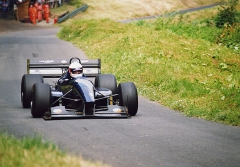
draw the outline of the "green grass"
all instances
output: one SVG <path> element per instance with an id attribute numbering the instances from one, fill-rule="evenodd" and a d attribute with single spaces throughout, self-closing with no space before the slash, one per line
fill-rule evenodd
<path id="1" fill-rule="evenodd" d="M 49 142 L 45 142 L 39 137 L 32 138 L 28 137 L 19 140 L 12 136 L 4 134 L 0 134 L 0 167 L 42 167 L 40 166 L 49 167 L 54 167 L 52 166 L 63 167 L 67 166 L 76 167 L 102 167 L 107 166 L 102 163 L 98 162 L 94 162 L 83 160 L 83 158 L 65 154 L 65 153 L 61 151 L 53 144 Z"/>
<path id="2" fill-rule="evenodd" d="M 218 122 L 234 125 L 240 125 L 240 90 L 239 86 L 240 70 L 240 62 L 239 55 L 232 50 L 220 45 L 215 44 L 214 40 L 221 31 L 212 27 L 203 25 L 201 22 L 197 22 L 188 24 L 183 22 L 177 23 L 160 19 L 154 22 L 144 22 L 142 21 L 130 24 L 123 24 L 106 19 L 102 20 L 93 20 L 75 20 L 69 25 L 63 27 L 58 36 L 63 39 L 71 42 L 83 50 L 89 58 L 100 58 L 102 61 L 102 69 L 103 73 L 111 73 L 115 74 L 119 82 L 132 81 L 136 84 L 140 95 L 179 111 L 188 116 L 198 117 Z"/>

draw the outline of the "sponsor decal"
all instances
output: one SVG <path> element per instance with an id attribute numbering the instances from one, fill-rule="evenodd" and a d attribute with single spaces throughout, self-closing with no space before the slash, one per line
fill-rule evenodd
<path id="1" fill-rule="evenodd" d="M 60 109 L 55 109 L 54 108 L 53 113 L 58 114 L 62 113 L 62 110 Z"/>
<path id="2" fill-rule="evenodd" d="M 68 62 L 66 60 L 62 60 L 61 62 L 62 64 L 66 64 Z"/>
<path id="3" fill-rule="evenodd" d="M 98 68 L 92 68 L 90 69 L 83 69 L 83 73 L 89 74 L 93 74 L 98 73 Z"/>
<path id="4" fill-rule="evenodd" d="M 42 73 L 38 70 L 35 70 L 34 73 Z"/>
<path id="5" fill-rule="evenodd" d="M 115 113 L 121 113 L 123 111 L 119 108 L 114 108 L 113 111 Z"/>
<path id="6" fill-rule="evenodd" d="M 81 60 L 81 63 L 85 63 L 90 61 L 89 60 Z"/>
<path id="7" fill-rule="evenodd" d="M 53 60 L 41 60 L 38 62 L 43 63 L 53 63 L 55 61 Z"/>

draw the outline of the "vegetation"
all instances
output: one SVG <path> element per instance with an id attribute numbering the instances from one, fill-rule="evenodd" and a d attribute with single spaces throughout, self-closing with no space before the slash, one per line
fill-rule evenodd
<path id="1" fill-rule="evenodd" d="M 54 145 L 48 142 L 43 142 L 40 137 L 33 138 L 27 137 L 20 140 L 16 139 L 15 137 L 4 134 L 0 134 L 0 167 L 36 167 L 40 167 L 42 166 L 47 167 L 51 167 L 55 166 L 60 167 L 66 166 L 77 167 L 106 167 L 108 166 L 98 162 L 92 162 L 84 160 L 80 157 L 68 155 L 61 151 Z"/>
<path id="2" fill-rule="evenodd" d="M 140 21 L 129 24 L 124 24 L 112 21 L 108 19 L 101 19 L 75 20 L 63 27 L 59 34 L 59 37 L 73 43 L 77 46 L 85 51 L 89 58 L 100 58 L 103 64 L 102 69 L 104 73 L 111 73 L 115 74 L 119 82 L 128 81 L 132 81 L 136 83 L 139 94 L 164 105 L 183 112 L 185 115 L 203 118 L 209 120 L 235 125 L 240 125 L 240 88 L 239 81 L 240 75 L 239 71 L 240 63 L 238 47 L 228 48 L 224 46 L 219 39 L 223 39 L 222 34 L 227 30 L 216 28 L 214 21 L 214 15 L 210 18 L 206 18 L 202 19 L 198 18 L 191 19 L 188 13 L 184 15 L 179 15 L 169 18 L 160 18 L 155 21 Z"/>
<path id="3" fill-rule="evenodd" d="M 228 3 L 221 5 L 221 9 L 219 9 L 218 13 L 215 19 L 215 21 L 216 27 L 221 28 L 223 28 L 226 24 L 231 25 L 232 25 L 237 22 L 236 17 L 237 14 L 236 7 L 238 3 L 238 0 L 229 0 Z"/>
<path id="4" fill-rule="evenodd" d="M 230 48 L 239 53 L 240 53 L 240 47 L 239 49 L 240 39 L 240 19 L 239 15 L 240 13 L 238 12 L 237 11 L 238 0 L 228 0 L 230 1 L 226 4 L 221 6 L 221 10 L 220 8 L 217 15 L 215 18 L 215 23 L 216 27 L 220 28 L 224 28 L 221 34 L 221 35 L 218 36 L 217 41 L 218 44 L 223 44 L 229 48 Z"/>

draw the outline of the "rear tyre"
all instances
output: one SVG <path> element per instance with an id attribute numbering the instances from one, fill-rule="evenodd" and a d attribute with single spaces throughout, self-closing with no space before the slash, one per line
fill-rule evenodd
<path id="1" fill-rule="evenodd" d="M 32 86 L 36 83 L 43 83 L 43 77 L 39 74 L 27 74 L 23 75 L 21 82 L 21 101 L 22 105 L 24 108 L 28 108 L 30 107 L 31 95 Z"/>
<path id="2" fill-rule="evenodd" d="M 138 110 L 138 95 L 136 87 L 134 83 L 132 82 L 124 82 L 126 83 L 121 83 L 118 85 L 119 97 L 119 106 L 126 106 L 128 108 L 128 112 L 130 116 L 135 116 Z"/>
<path id="3" fill-rule="evenodd" d="M 95 79 L 95 87 L 104 88 L 106 88 L 112 91 L 112 94 L 118 94 L 117 84 L 115 76 L 112 74 L 99 74 Z M 114 102 L 116 102 L 117 98 L 117 96 L 114 96 L 113 99 Z"/>
<path id="4" fill-rule="evenodd" d="M 34 118 L 38 118 L 43 116 L 45 112 L 47 112 L 51 104 L 51 90 L 49 85 L 47 84 L 41 83 L 37 83 L 33 85 L 32 93 L 31 104 L 31 113 Z"/>

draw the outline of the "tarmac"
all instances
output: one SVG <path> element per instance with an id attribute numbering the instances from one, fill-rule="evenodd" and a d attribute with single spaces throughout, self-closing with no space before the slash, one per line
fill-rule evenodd
<path id="1" fill-rule="evenodd" d="M 50 17 L 50 22 L 48 23 L 44 20 L 41 21 L 34 25 L 35 24 L 29 23 L 23 23 L 18 20 L 18 21 L 13 18 L 12 16 L 8 16 L 5 18 L 4 18 L 0 16 L 0 34 L 9 32 L 14 31 L 29 30 L 34 29 L 46 27 L 54 27 L 58 24 L 54 24 L 54 20 L 51 18 Z"/>

